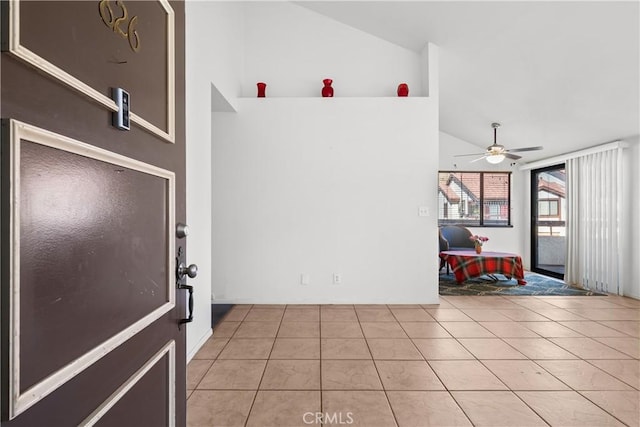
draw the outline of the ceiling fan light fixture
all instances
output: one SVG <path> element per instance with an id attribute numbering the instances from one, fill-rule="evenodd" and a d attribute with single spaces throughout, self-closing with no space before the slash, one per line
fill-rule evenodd
<path id="1" fill-rule="evenodd" d="M 523 157 L 512 153 L 516 152 L 520 152 L 542 150 L 542 146 L 518 148 L 514 149 L 506 149 L 504 146 L 497 143 L 497 130 L 500 126 L 500 124 L 496 122 L 491 124 L 494 132 L 494 139 L 493 144 L 486 148 L 485 153 L 459 154 L 454 155 L 454 157 L 477 156 L 482 156 L 470 161 L 471 163 L 486 159 L 489 164 L 499 164 L 506 158 L 517 160 Z"/>
<path id="2" fill-rule="evenodd" d="M 487 162 L 492 164 L 496 164 L 500 163 L 505 159 L 505 155 L 503 154 L 493 154 L 495 155 L 490 155 L 486 157 Z"/>

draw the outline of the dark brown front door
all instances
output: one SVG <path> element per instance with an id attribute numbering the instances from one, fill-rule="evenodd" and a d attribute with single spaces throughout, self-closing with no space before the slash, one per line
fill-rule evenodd
<path id="1" fill-rule="evenodd" d="M 2 135 L 0 175 L 2 258 L 1 292 L 2 368 L 1 374 L 2 426 L 71 426 L 75 425 L 156 426 L 185 425 L 185 326 L 179 323 L 185 316 L 185 292 L 176 288 L 176 255 L 187 243 L 176 235 L 176 224 L 185 221 L 184 55 L 184 3 L 171 1 L 88 0 L 84 1 L 2 1 L 1 111 Z M 130 93 L 130 131 L 115 129 L 111 115 L 119 108 L 112 98 L 117 87 Z"/>

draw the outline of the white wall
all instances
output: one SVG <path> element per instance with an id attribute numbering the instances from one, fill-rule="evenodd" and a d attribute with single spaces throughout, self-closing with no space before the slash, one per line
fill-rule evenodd
<path id="1" fill-rule="evenodd" d="M 213 290 L 218 298 L 236 303 L 437 303 L 438 297 L 436 202 L 438 147 L 438 114 L 435 100 L 428 98 L 302 98 L 239 99 L 237 114 L 215 114 L 213 132 Z M 429 206 L 431 217 L 418 217 L 418 206 Z M 342 285 L 332 285 L 332 273 L 342 274 Z M 301 287 L 300 274 L 310 274 L 310 285 Z"/>
<path id="2" fill-rule="evenodd" d="M 625 141 L 629 143 L 629 148 L 624 150 L 625 164 L 624 185 L 625 185 L 623 193 L 625 198 L 625 202 L 623 206 L 624 219 L 623 236 L 625 239 L 622 253 L 623 259 L 623 275 L 624 279 L 623 288 L 623 295 L 636 298 L 640 298 L 640 189 L 640 167 L 640 138 L 636 137 Z"/>
<path id="3" fill-rule="evenodd" d="M 422 80 L 424 54 L 437 66 L 437 48 L 431 46 L 422 56 L 290 3 L 280 2 L 242 3 L 242 66 L 233 75 L 241 80 L 240 98 L 229 102 L 238 113 L 212 113 L 212 180 L 213 290 L 217 302 L 385 302 L 437 302 L 437 258 L 436 217 L 418 217 L 418 206 L 427 206 L 435 213 L 438 112 L 437 90 L 433 90 L 431 98 L 414 98 L 423 93 Z M 334 79 L 335 99 L 320 98 L 323 77 Z M 395 89 L 400 82 L 409 83 L 411 99 L 397 99 Z M 257 81 L 267 82 L 267 99 L 255 99 Z M 333 272 L 343 275 L 343 284 L 335 286 L 331 284 Z M 310 286 L 300 286 L 300 274 L 310 275 Z M 437 71 L 431 68 L 428 80 L 437 86 Z M 203 11 L 204 22 L 209 16 Z"/>
<path id="4" fill-rule="evenodd" d="M 209 99 L 210 84 L 214 85 L 216 89 L 233 108 L 237 98 L 240 94 L 241 81 L 244 65 L 244 35 L 243 31 L 244 23 L 244 8 L 242 2 L 227 2 L 188 0 L 186 4 L 187 21 L 186 26 L 187 39 L 186 43 L 187 57 L 187 85 L 191 84 L 193 90 L 191 94 L 201 99 Z M 209 109 L 199 112 L 204 116 L 213 110 Z"/>
<path id="5" fill-rule="evenodd" d="M 489 237 L 489 241 L 484 246 L 485 250 L 517 253 L 521 255 L 525 268 L 529 268 L 530 260 L 525 256 L 529 251 L 524 249 L 523 230 L 527 225 L 524 220 L 527 216 L 523 209 L 525 202 L 525 195 L 522 189 L 525 178 L 525 173 L 518 170 L 516 165 L 512 166 L 508 159 L 497 165 L 493 165 L 483 161 L 468 163 L 476 157 L 454 157 L 454 155 L 474 153 L 482 153 L 484 149 L 443 132 L 439 132 L 439 170 L 477 171 L 503 171 L 512 172 L 511 195 L 511 220 L 513 227 L 508 228 L 492 227 L 483 228 L 479 227 L 468 227 L 472 233 Z"/>
<path id="6" fill-rule="evenodd" d="M 382 134 L 404 135 L 413 125 L 420 129 L 415 134 L 424 136 L 438 128 L 437 90 L 433 90 L 431 100 L 407 100 L 398 107 L 395 92 L 399 82 L 409 83 L 411 97 L 428 92 L 422 88 L 423 56 L 391 44 L 290 3 L 205 2 L 187 0 L 187 217 L 192 233 L 188 240 L 189 261 L 200 265 L 200 273 L 194 284 L 196 306 L 194 323 L 189 325 L 187 337 L 188 357 L 192 357 L 210 333 L 210 303 L 214 296 L 217 302 L 235 301 L 248 295 L 256 302 L 287 302 L 283 299 L 329 301 L 377 298 L 390 292 L 397 282 L 405 282 L 404 291 L 394 297 L 431 302 L 437 301 L 437 276 L 423 260 L 436 257 L 437 245 L 434 238 L 417 238 L 420 233 L 435 232 L 435 218 L 417 218 L 417 206 L 426 204 L 423 192 L 402 200 L 402 210 L 410 203 L 416 218 L 407 223 L 377 225 L 372 234 L 359 222 L 353 209 L 344 214 L 344 223 L 340 220 L 341 210 L 337 208 L 333 224 L 324 224 L 324 231 L 331 227 L 334 234 L 317 232 L 322 219 L 311 221 L 319 212 L 298 208 L 298 199 L 279 200 L 272 206 L 262 198 L 247 198 L 240 204 L 229 203 L 242 193 L 247 181 L 227 182 L 224 174 L 243 169 L 261 145 L 263 131 L 285 146 L 293 140 L 284 124 L 305 123 L 294 136 L 298 140 L 304 139 L 324 122 L 333 120 L 337 111 L 353 112 L 354 123 L 343 123 L 343 135 L 358 137 L 356 128 L 382 130 L 352 109 L 366 111 L 372 101 L 323 111 L 319 95 L 324 77 L 334 78 L 335 97 L 382 96 L 394 97 L 381 109 L 387 113 Z M 267 97 L 313 97 L 308 115 L 300 115 L 296 101 L 274 110 L 270 107 L 256 116 L 239 107 L 262 101 L 253 108 L 280 102 L 275 100 L 255 100 L 256 81 L 267 81 Z M 278 237 L 275 242 L 261 239 L 265 224 L 259 220 L 258 235 L 252 235 L 251 222 L 272 210 L 282 210 L 300 221 L 307 221 L 308 229 L 295 228 L 293 233 L 285 232 L 288 225 L 274 221 L 267 230 Z M 393 258 L 405 250 L 390 251 L 400 243 L 385 236 L 397 227 L 405 233 L 410 224 L 414 228 L 407 245 L 420 245 L 419 251 L 400 263 L 391 260 L 385 270 L 378 267 L 379 257 Z M 344 203 L 349 202 L 346 188 L 370 195 L 361 203 L 386 208 L 386 201 L 373 188 L 345 177 L 345 190 L 327 195 L 327 206 L 335 206 L 334 197 Z M 417 167 L 415 157 L 407 159 L 412 165 L 406 172 L 402 169 L 392 174 L 421 173 L 419 184 L 431 188 L 423 177 L 431 174 L 435 183 L 437 166 Z M 239 210 L 246 213 L 248 222 L 232 232 L 225 229 L 224 214 L 233 215 Z M 326 282 L 337 267 L 345 277 L 341 288 L 328 294 L 319 284 Z M 215 149 L 243 137 L 245 131 L 254 146 L 238 144 L 248 152 L 226 152 Z M 379 244 L 388 243 L 387 252 L 363 253 L 363 243 L 352 243 L 358 239 L 370 244 L 376 235 Z M 323 237 L 325 251 L 312 246 L 309 250 L 306 233 Z M 316 184 L 323 189 L 320 177 L 327 173 L 322 162 L 305 164 L 318 173 Z M 303 271 L 311 275 L 311 285 L 302 293 L 299 288 L 299 275 Z M 373 131 L 365 131 L 366 145 L 384 143 Z M 283 234 L 288 239 L 300 239 L 301 244 L 279 249 Z M 362 155 L 351 151 L 336 164 L 346 160 L 358 165 Z M 300 252 L 309 263 L 295 264 L 284 261 Z M 246 249 L 231 260 L 226 249 L 244 245 Z M 370 213 L 362 212 L 366 225 L 378 218 L 377 207 Z M 296 180 L 275 172 L 272 185 Z M 425 53 L 437 65 L 437 49 L 431 45 Z M 315 138 L 339 140 L 333 133 L 315 132 Z M 256 259 L 251 256 L 264 248 L 272 259 Z M 262 116 L 271 117 L 276 126 L 254 126 L 264 120 Z M 437 70 L 431 69 L 428 77 L 437 89 Z M 258 197 L 269 180 L 258 181 Z M 333 146 L 320 146 L 331 159 Z M 227 126 L 239 120 L 247 129 Z M 380 179 L 375 170 L 364 168 L 373 178 Z M 411 263 L 414 269 L 408 272 L 398 268 Z M 275 160 L 298 161 L 285 155 Z M 218 240 L 221 231 L 227 234 L 228 240 Z M 404 111 L 408 105 L 417 105 L 416 110 Z M 404 125 L 406 118 L 413 118 L 413 123 Z M 379 286 L 379 290 L 371 292 L 371 285 Z"/>
<path id="7" fill-rule="evenodd" d="M 398 84 L 405 81 L 409 86 L 411 96 L 422 95 L 421 66 L 420 55 L 291 3 L 285 2 L 260 2 L 245 5 L 245 68 L 242 87 L 242 96 L 256 97 L 256 82 L 267 82 L 267 97 L 319 97 L 324 78 L 334 79 L 333 85 L 336 97 L 355 96 L 395 96 Z"/>
<path id="8" fill-rule="evenodd" d="M 191 233 L 187 239 L 187 261 L 199 265 L 198 277 L 189 281 L 194 285 L 195 302 L 194 321 L 187 326 L 187 344 L 188 360 L 192 357 L 203 342 L 211 333 L 211 281 L 212 277 L 211 244 L 211 109 L 232 109 L 240 87 L 239 77 L 242 63 L 242 10 L 240 4 L 192 1 L 186 1 L 186 119 L 187 159 L 187 220 Z"/>

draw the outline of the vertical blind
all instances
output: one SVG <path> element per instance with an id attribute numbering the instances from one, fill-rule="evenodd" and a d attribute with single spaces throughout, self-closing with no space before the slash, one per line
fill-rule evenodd
<path id="1" fill-rule="evenodd" d="M 571 285 L 577 285 L 593 290 L 620 294 L 622 289 L 620 273 L 621 269 L 620 225 L 621 221 L 622 183 L 622 147 L 567 160 L 566 166 L 567 178 L 567 248 L 565 282 Z"/>

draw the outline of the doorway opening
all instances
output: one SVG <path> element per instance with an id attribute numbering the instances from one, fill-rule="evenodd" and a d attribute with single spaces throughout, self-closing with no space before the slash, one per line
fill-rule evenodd
<path id="1" fill-rule="evenodd" d="M 532 213 L 531 222 L 531 254 L 532 258 L 531 263 L 534 272 L 562 279 L 564 278 L 565 268 L 566 236 L 566 176 L 564 163 L 531 171 L 531 207 Z"/>

